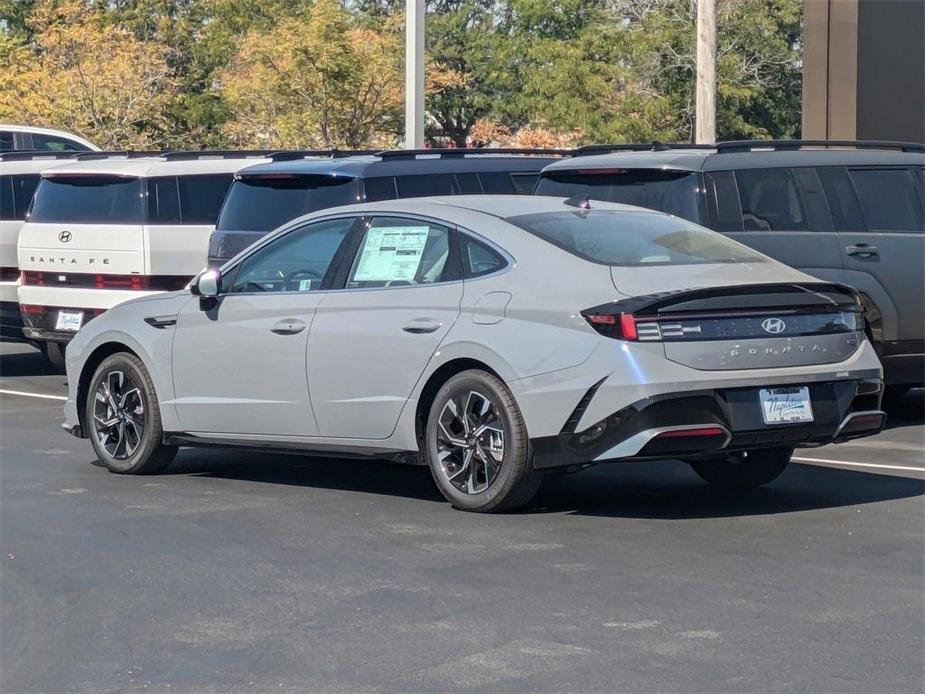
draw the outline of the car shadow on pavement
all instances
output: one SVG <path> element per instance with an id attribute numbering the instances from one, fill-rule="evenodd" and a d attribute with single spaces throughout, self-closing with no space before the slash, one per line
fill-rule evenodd
<path id="1" fill-rule="evenodd" d="M 0 357 L 0 377 L 27 377 L 32 376 L 55 375 L 56 373 L 51 365 L 38 350 L 24 343 L 12 342 L 3 342 L 4 352 Z"/>
<path id="2" fill-rule="evenodd" d="M 887 420 L 886 429 L 892 429 L 907 426 L 920 425 L 925 423 L 925 389 L 919 388 L 910 391 L 896 401 L 884 403 L 884 407 L 887 413 Z"/>
<path id="3" fill-rule="evenodd" d="M 533 504 L 517 513 L 524 515 L 557 513 L 596 516 L 673 520 L 764 515 L 857 505 L 925 495 L 925 480 L 797 464 L 793 464 L 778 480 L 762 489 L 744 493 L 723 492 L 702 482 L 686 464 L 676 461 L 653 461 L 649 462 L 605 464 L 575 474 L 548 476 Z M 181 452 L 166 474 L 199 476 L 392 496 L 431 502 L 446 503 L 434 485 L 428 469 L 376 461 L 306 457 L 242 452 L 186 449 Z"/>

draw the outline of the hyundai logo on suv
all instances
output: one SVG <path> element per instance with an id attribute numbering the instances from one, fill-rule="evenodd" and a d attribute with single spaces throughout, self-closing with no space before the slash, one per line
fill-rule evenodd
<path id="1" fill-rule="evenodd" d="M 71 231 L 63 231 L 59 233 L 58 238 L 60 242 L 65 243 L 69 242 L 72 237 Z"/>
<path id="2" fill-rule="evenodd" d="M 779 334 L 785 331 L 786 325 L 782 319 L 778 318 L 768 318 L 762 321 L 761 326 L 764 331 L 770 334 Z"/>

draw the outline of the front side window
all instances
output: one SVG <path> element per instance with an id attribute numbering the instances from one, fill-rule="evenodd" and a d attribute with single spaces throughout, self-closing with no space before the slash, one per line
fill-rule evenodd
<path id="1" fill-rule="evenodd" d="M 76 175 L 44 177 L 38 185 L 27 222 L 59 222 L 113 224 L 124 223 L 142 223 L 144 218 L 143 199 L 141 179 L 117 176 Z"/>
<path id="2" fill-rule="evenodd" d="M 907 169 L 857 169 L 848 171 L 857 193 L 861 210 L 869 230 L 890 231 L 922 231 L 922 205 L 916 193 L 912 176 Z"/>
<path id="3" fill-rule="evenodd" d="M 805 208 L 800 196 L 792 170 L 785 168 L 775 169 L 741 169 L 736 171 L 735 176 L 737 180 L 742 211 L 744 231 L 774 231 L 781 230 L 792 231 L 809 230 Z"/>
<path id="4" fill-rule="evenodd" d="M 310 212 L 358 202 L 358 182 L 353 178 L 316 175 L 264 174 L 243 176 L 232 184 L 217 223 L 217 229 L 224 231 L 250 231 L 269 232 L 284 224 Z"/>
<path id="5" fill-rule="evenodd" d="M 747 247 L 720 234 L 675 217 L 651 213 L 593 209 L 589 211 L 560 212 L 514 216 L 506 220 L 566 251 L 591 262 L 614 266 L 682 265 L 716 263 L 743 263 L 764 262 L 764 257 Z"/>
<path id="6" fill-rule="evenodd" d="M 373 219 L 368 225 L 358 249 L 346 286 L 350 288 L 372 288 L 429 284 L 450 279 L 451 270 L 449 238 L 450 233 L 448 228 L 421 220 L 385 217 Z"/>
<path id="7" fill-rule="evenodd" d="M 292 292 L 306 292 L 320 289 L 338 250 L 355 222 L 355 218 L 343 218 L 315 223 L 288 233 L 276 239 L 243 260 L 230 282 L 229 293 Z"/>
<path id="8" fill-rule="evenodd" d="M 38 151 L 64 152 L 67 151 L 89 151 L 88 147 L 72 140 L 50 135 L 38 134 L 32 134 L 32 149 Z"/>
<path id="9" fill-rule="evenodd" d="M 701 219 L 700 208 L 699 175 L 689 171 L 654 169 L 590 169 L 553 171 L 542 175 L 536 186 L 536 194 L 570 198 L 577 195 L 586 195 L 593 199 L 632 205 L 676 215 L 695 222 Z"/>

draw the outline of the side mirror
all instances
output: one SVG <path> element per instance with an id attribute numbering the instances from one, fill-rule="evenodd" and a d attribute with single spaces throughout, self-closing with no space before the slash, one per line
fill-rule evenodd
<path id="1" fill-rule="evenodd" d="M 221 270 L 212 268 L 202 271 L 195 279 L 190 288 L 192 293 L 203 298 L 214 298 L 218 296 L 221 285 Z"/>

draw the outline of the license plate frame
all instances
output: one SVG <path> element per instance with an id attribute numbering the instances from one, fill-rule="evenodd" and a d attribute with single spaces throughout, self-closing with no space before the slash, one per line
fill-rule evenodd
<path id="1" fill-rule="evenodd" d="M 84 315 L 84 311 L 65 311 L 63 310 L 58 312 L 55 324 L 55 329 L 60 331 L 71 332 L 77 332 L 82 326 Z"/>
<path id="2" fill-rule="evenodd" d="M 759 398 L 764 424 L 771 426 L 776 425 L 799 424 L 810 423 L 814 421 L 814 416 L 809 388 L 806 386 L 786 387 L 759 389 Z"/>

